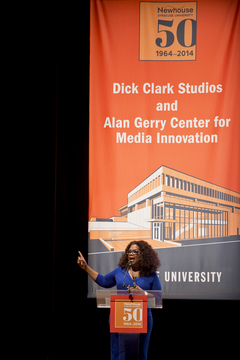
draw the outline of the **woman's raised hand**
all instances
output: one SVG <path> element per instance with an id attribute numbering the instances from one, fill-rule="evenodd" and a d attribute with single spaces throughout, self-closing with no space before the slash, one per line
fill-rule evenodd
<path id="1" fill-rule="evenodd" d="M 79 255 L 77 259 L 77 262 L 80 267 L 84 270 L 86 270 L 87 264 L 85 259 L 81 253 L 82 252 L 78 251 Z"/>
<path id="2" fill-rule="evenodd" d="M 96 281 L 96 280 L 98 276 L 98 272 L 94 271 L 91 267 L 89 267 L 85 259 L 81 253 L 82 252 L 78 251 L 79 255 L 77 259 L 77 262 L 80 267 L 87 272 L 94 281 Z"/>

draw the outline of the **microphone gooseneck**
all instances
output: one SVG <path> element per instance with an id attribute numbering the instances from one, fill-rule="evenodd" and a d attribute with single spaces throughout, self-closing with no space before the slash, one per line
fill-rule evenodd
<path id="1" fill-rule="evenodd" d="M 136 288 L 135 279 L 132 266 L 131 262 L 128 262 L 128 265 L 123 279 L 123 283 L 122 287 L 125 288 L 129 289 L 127 290 L 130 294 L 131 290 L 131 287 Z M 131 268 L 132 276 L 133 280 L 133 284 L 132 286 L 130 285 L 125 285 L 125 278 L 127 273 L 130 268 Z"/>
<path id="2" fill-rule="evenodd" d="M 132 265 L 130 261 L 128 264 L 131 269 L 132 276 L 133 282 L 133 286 L 135 289 L 136 286 L 135 281 L 135 277 L 133 271 Z"/>

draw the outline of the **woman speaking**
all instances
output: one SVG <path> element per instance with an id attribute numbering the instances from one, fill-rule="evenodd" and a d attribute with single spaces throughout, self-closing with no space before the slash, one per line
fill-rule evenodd
<path id="1" fill-rule="evenodd" d="M 132 241 L 127 246 L 119 261 L 117 268 L 104 276 L 98 273 L 88 266 L 80 251 L 77 261 L 78 265 L 89 274 L 92 279 L 99 285 L 105 288 L 110 288 L 116 285 L 118 290 L 130 289 L 141 290 L 161 290 L 161 285 L 158 277 L 156 273 L 157 268 L 160 267 L 160 261 L 157 252 L 145 241 Z M 150 337 L 152 329 L 153 323 L 151 309 L 148 309 L 148 316 L 147 333 L 140 334 L 140 345 L 139 352 L 141 360 L 146 360 L 148 351 Z M 111 333 L 111 360 L 117 360 L 119 356 L 119 352 L 118 335 L 114 333 Z"/>

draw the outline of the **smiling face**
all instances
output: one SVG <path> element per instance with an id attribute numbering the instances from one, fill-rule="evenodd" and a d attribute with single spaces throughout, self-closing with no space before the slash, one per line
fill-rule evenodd
<path id="1" fill-rule="evenodd" d="M 131 264 L 134 267 L 138 267 L 140 263 L 141 254 L 140 251 L 139 246 L 135 244 L 132 244 L 130 248 L 128 250 L 128 260 Z"/>

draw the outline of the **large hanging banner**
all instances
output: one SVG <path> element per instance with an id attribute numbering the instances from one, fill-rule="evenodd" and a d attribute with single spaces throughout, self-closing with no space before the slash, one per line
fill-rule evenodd
<path id="1" fill-rule="evenodd" d="M 120 256 L 130 241 L 137 239 L 147 241 L 158 253 L 161 263 L 158 274 L 162 285 L 164 298 L 209 299 L 240 299 L 240 104 L 239 95 L 240 73 L 240 17 L 238 0 L 209 0 L 187 1 L 92 0 L 90 26 L 90 136 L 89 169 L 89 265 L 103 275 L 117 267 Z M 90 278 L 88 293 L 90 297 L 94 297 L 97 286 Z"/>

